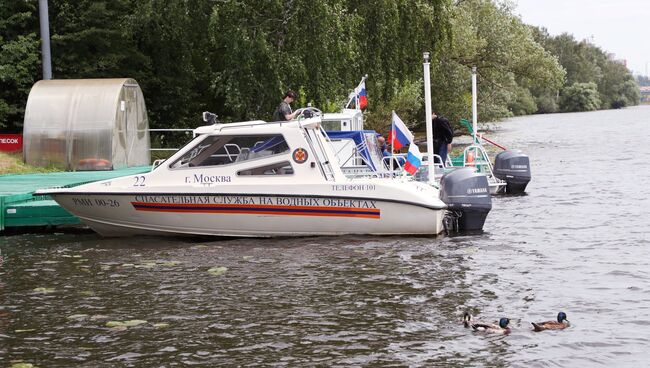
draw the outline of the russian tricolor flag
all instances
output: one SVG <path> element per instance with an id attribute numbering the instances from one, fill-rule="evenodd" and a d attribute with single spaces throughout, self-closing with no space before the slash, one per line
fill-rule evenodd
<path id="1" fill-rule="evenodd" d="M 362 79 L 362 80 L 359 85 L 355 88 L 355 92 L 359 109 L 364 110 L 367 106 L 367 100 L 365 83 L 365 79 Z"/>
<path id="2" fill-rule="evenodd" d="M 398 150 L 407 145 L 413 142 L 413 135 L 408 129 L 404 123 L 397 115 L 393 110 L 392 115 L 392 119 L 391 130 L 389 134 L 388 140 L 392 145 L 394 150 Z"/>
<path id="3" fill-rule="evenodd" d="M 406 171 L 412 175 L 416 174 L 415 173 L 421 165 L 422 161 L 422 155 L 419 150 L 418 146 L 412 141 L 409 148 L 406 162 L 404 166 L 405 171 Z"/>

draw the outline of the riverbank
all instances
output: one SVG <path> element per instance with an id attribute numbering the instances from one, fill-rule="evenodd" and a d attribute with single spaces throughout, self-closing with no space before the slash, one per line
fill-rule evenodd
<path id="1" fill-rule="evenodd" d="M 0 175 L 13 174 L 43 173 L 57 172 L 62 171 L 53 167 L 46 168 L 32 167 L 34 166 L 27 165 L 23 162 L 21 154 L 14 154 L 0 153 Z"/>

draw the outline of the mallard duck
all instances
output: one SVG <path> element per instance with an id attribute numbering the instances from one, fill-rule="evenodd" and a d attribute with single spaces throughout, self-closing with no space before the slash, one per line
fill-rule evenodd
<path id="1" fill-rule="evenodd" d="M 463 318 L 463 323 L 464 327 L 469 328 L 471 325 L 472 315 L 467 312 L 465 312 Z"/>
<path id="2" fill-rule="evenodd" d="M 570 326 L 570 324 L 565 313 L 560 311 L 557 316 L 557 321 L 534 322 L 532 322 L 533 328 L 534 326 L 534 331 L 552 330 L 556 330 L 563 329 Z"/>
<path id="3" fill-rule="evenodd" d="M 504 317 L 500 319 L 498 325 L 494 324 L 486 323 L 470 323 L 468 320 L 468 323 L 472 328 L 475 332 L 493 333 L 504 334 L 508 334 L 512 330 L 508 327 L 510 320 Z M 471 316 L 469 316 L 469 317 L 471 321 Z"/>

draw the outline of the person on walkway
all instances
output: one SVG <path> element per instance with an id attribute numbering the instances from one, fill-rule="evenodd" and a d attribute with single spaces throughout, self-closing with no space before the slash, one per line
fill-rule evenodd
<path id="1" fill-rule="evenodd" d="M 288 90 L 285 94 L 283 99 L 275 111 L 273 115 L 273 121 L 288 121 L 294 119 L 298 111 L 292 113 L 291 104 L 297 99 L 297 95 L 294 91 Z"/>
<path id="2" fill-rule="evenodd" d="M 448 153 L 451 149 L 451 142 L 452 144 L 454 134 L 453 129 L 448 119 L 434 112 L 432 114 L 433 136 L 434 154 L 441 156 L 443 166 L 447 159 Z"/>

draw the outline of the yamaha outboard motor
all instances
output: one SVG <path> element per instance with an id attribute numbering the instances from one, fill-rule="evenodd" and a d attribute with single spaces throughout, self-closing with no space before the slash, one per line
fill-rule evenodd
<path id="1" fill-rule="evenodd" d="M 444 175 L 441 179 L 440 198 L 448 207 L 448 215 L 446 219 L 446 226 L 450 220 L 452 227 L 459 231 L 476 230 L 482 230 L 486 217 L 492 207 L 492 203 L 487 178 L 485 175 L 475 172 L 474 168 L 464 167 L 452 171 Z"/>
<path id="2" fill-rule="evenodd" d="M 529 157 L 525 154 L 518 150 L 507 150 L 498 154 L 495 159 L 494 174 L 499 179 L 506 181 L 506 193 L 511 194 L 523 193 L 527 185 L 531 179 L 531 174 L 530 170 Z"/>

